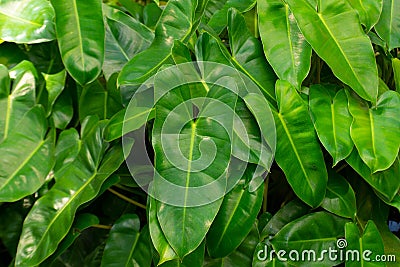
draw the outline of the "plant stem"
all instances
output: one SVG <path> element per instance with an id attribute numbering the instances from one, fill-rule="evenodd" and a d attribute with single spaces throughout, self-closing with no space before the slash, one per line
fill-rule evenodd
<path id="1" fill-rule="evenodd" d="M 122 199 L 132 204 L 141 208 L 146 209 L 146 206 L 129 198 L 126 196 L 110 188 L 107 190 L 109 191 Z"/>
<path id="2" fill-rule="evenodd" d="M 104 229 L 109 230 L 113 227 L 108 225 L 94 224 L 96 225 L 92 225 L 92 227 L 102 229 Z"/>

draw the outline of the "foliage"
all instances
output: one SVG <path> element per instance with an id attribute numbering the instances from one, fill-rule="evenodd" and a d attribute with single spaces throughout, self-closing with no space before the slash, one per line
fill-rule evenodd
<path id="1" fill-rule="evenodd" d="M 347 266 L 398 266 L 400 239 L 388 229 L 387 221 L 400 212 L 400 1 L 306 0 L 171 0 L 167 1 L 89 0 L 6 0 L 0 2 L 0 266 L 332 266 L 343 263 Z M 345 250 L 371 251 L 376 254 L 396 255 L 397 263 L 346 261 L 342 258 L 332 259 L 325 258 L 319 262 L 284 260 L 276 255 L 260 260 L 259 256 L 267 250 L 301 251 L 313 249 L 318 253 L 341 245 L 347 241 Z M 140 156 L 143 151 L 147 153 L 155 171 Z M 135 157 L 133 169 L 126 157 Z"/>

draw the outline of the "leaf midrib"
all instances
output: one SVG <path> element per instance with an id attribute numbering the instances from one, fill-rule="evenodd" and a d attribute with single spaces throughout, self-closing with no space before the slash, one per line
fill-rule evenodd
<path id="1" fill-rule="evenodd" d="M 15 16 L 8 13 L 9 14 L 5 13 L 4 12 L 1 8 L 0 10 L 0 14 L 4 15 L 4 16 L 12 18 L 16 20 L 18 20 L 22 22 L 26 23 L 40 27 L 44 26 L 43 25 L 35 22 L 33 21 L 27 20 L 20 17 Z"/>
<path id="2" fill-rule="evenodd" d="M 79 42 L 79 50 L 81 55 L 81 59 L 82 69 L 86 71 L 84 57 L 83 44 L 81 28 L 80 24 L 78 8 L 77 7 L 77 0 L 72 0 L 73 4 L 74 11 L 76 23 L 78 36 Z"/>

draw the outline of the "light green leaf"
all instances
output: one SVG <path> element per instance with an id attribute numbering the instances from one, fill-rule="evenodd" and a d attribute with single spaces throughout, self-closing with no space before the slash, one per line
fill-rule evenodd
<path id="1" fill-rule="evenodd" d="M 377 227 L 372 220 L 369 220 L 364 229 L 364 230 L 361 236 L 357 224 L 353 223 L 347 223 L 345 226 L 345 235 L 347 243 L 346 250 L 346 255 L 348 255 L 348 258 L 346 262 L 346 267 L 369 266 L 386 266 L 386 262 L 375 262 L 375 255 L 384 255 L 384 245 L 380 234 Z M 371 260 L 367 260 L 365 257 L 369 258 Z M 367 250 L 371 251 L 370 255 Z"/>
<path id="2" fill-rule="evenodd" d="M 12 202 L 20 199 L 37 191 L 44 183 L 47 176 L 54 164 L 53 156 L 54 150 L 54 133 L 52 130 L 46 139 L 47 125 L 43 108 L 38 105 L 26 113 L 6 139 L 0 145 L 0 155 L 7 155 L 0 158 L 0 202 Z"/>
<path id="3" fill-rule="evenodd" d="M 54 22 L 53 23 L 54 15 L 54 11 L 48 0 L 4 0 L 0 2 L 0 38 L 5 41 L 19 43 L 37 43 L 49 41 L 55 39 Z"/>
<path id="4" fill-rule="evenodd" d="M 230 192 L 225 196 L 219 211 L 207 235 L 207 247 L 209 255 L 214 258 L 222 258 L 233 252 L 243 241 L 249 233 L 253 226 L 261 207 L 263 197 L 264 187 L 262 183 L 255 192 L 250 192 L 248 187 L 246 185 L 246 180 L 251 180 L 256 166 L 248 166 L 244 176 Z M 242 163 L 239 168 L 247 168 Z M 233 171 L 236 171 L 237 166 L 233 166 Z"/>
<path id="5" fill-rule="evenodd" d="M 340 216 L 347 218 L 354 219 L 356 214 L 356 201 L 355 194 L 351 186 L 344 178 L 333 171 L 329 171 L 329 176 L 326 195 L 321 205 L 321 207 L 328 211 Z"/>
<path id="6" fill-rule="evenodd" d="M 280 230 L 271 241 L 271 243 L 275 251 L 283 250 L 288 252 L 295 249 L 300 254 L 299 261 L 291 261 L 287 252 L 284 256 L 289 262 L 293 262 L 297 266 L 326 266 L 328 267 L 336 265 L 340 263 L 340 259 L 334 259 L 327 257 L 317 261 L 320 257 L 323 250 L 328 251 L 329 248 L 335 248 L 336 246 L 337 239 L 344 236 L 345 225 L 349 220 L 341 218 L 326 212 L 314 212 L 289 223 Z M 300 253 L 306 250 L 311 252 L 304 257 L 303 261 Z"/>
<path id="7" fill-rule="evenodd" d="M 62 92 L 65 86 L 65 85 L 67 74 L 65 70 L 62 70 L 61 72 L 54 74 L 48 74 L 42 73 L 44 79 L 46 83 L 46 88 L 48 95 L 47 111 L 47 115 L 50 115 L 51 112 L 55 102 Z"/>
<path id="8" fill-rule="evenodd" d="M 392 200 L 400 188 L 400 180 L 397 178 L 400 177 L 400 165 L 398 157 L 389 169 L 383 171 L 379 171 L 372 174 L 369 168 L 363 161 L 360 157 L 356 149 L 355 148 L 346 161 L 365 181 L 366 181 L 376 190 L 388 201 Z"/>
<path id="9" fill-rule="evenodd" d="M 56 12 L 56 28 L 57 38 L 64 65 L 69 74 L 81 85 L 87 84 L 95 80 L 101 73 L 104 57 L 104 48 L 105 32 L 102 11 L 102 1 L 98 0 L 88 0 L 84 1 L 72 0 L 50 0 Z"/>
<path id="10" fill-rule="evenodd" d="M 329 87 L 321 85 L 311 85 L 310 90 L 309 105 L 313 122 L 319 138 L 321 142 L 333 158 L 333 167 L 340 161 L 349 156 L 354 146 L 350 134 L 350 127 L 353 120 L 349 112 L 347 104 L 347 98 L 344 89 L 341 90 L 336 93 L 335 87 Z"/>
<path id="11" fill-rule="evenodd" d="M 120 11 L 113 12 L 113 14 L 106 18 L 106 31 L 105 54 L 103 69 L 107 80 L 114 72 L 119 72 L 128 61 L 132 59 L 135 55 L 149 47 L 154 38 L 154 33 L 144 25 Z"/>
<path id="12" fill-rule="evenodd" d="M 379 20 L 382 11 L 383 5 L 383 0 L 362 0 L 364 1 L 358 0 L 347 0 L 354 9 L 358 12 L 361 23 L 366 27 L 367 32 L 369 32 Z"/>
<path id="13" fill-rule="evenodd" d="M 257 10 L 258 10 L 260 36 L 263 43 L 265 55 L 277 75 L 280 79 L 288 81 L 300 91 L 302 82 L 309 72 L 311 64 L 311 53 L 312 51 L 310 46 L 299 29 L 295 19 L 287 4 L 280 0 L 258 0 Z"/>
<path id="14" fill-rule="evenodd" d="M 22 231 L 15 261 L 17 266 L 26 265 L 34 266 L 39 264 L 49 256 L 56 250 L 57 246 L 66 235 L 71 227 L 75 213 L 79 206 L 91 200 L 96 196 L 105 180 L 120 166 L 124 159 L 121 145 L 115 145 L 104 155 L 106 145 L 102 140 L 102 130 L 99 126 L 98 120 L 93 117 L 89 117 L 82 124 L 81 132 L 82 142 L 80 151 L 74 162 L 70 164 L 68 168 L 63 171 L 62 176 L 58 178 L 54 186 L 42 197 L 36 202 L 25 219 Z"/>
<path id="15" fill-rule="evenodd" d="M 149 240 L 145 240 L 142 236 L 148 235 L 147 227 L 142 230 L 142 233 L 139 232 L 140 228 L 140 222 L 139 217 L 135 214 L 125 214 L 115 223 L 110 231 L 108 239 L 107 239 L 102 259 L 101 266 L 113 266 L 117 267 L 136 266 L 150 266 L 151 260 L 151 254 Z"/>
<path id="16" fill-rule="evenodd" d="M 363 31 L 357 17 L 357 14 L 345 0 L 332 0 L 318 1 L 317 5 L 316 1 L 302 0 L 288 0 L 287 2 L 303 34 L 314 50 L 328 65 L 332 70 L 336 77 L 348 85 L 363 98 L 370 101 L 375 102 L 377 97 L 378 83 L 378 73 L 373 50 L 371 43 L 367 35 Z"/>
<path id="17" fill-rule="evenodd" d="M 396 90 L 399 94 L 400 92 L 400 59 L 396 58 L 393 58 L 392 61 L 392 66 L 394 75 L 394 79 L 396 87 Z"/>
<path id="18" fill-rule="evenodd" d="M 298 197 L 312 207 L 317 207 L 322 201 L 324 197 L 326 189 L 328 177 L 323 156 L 309 115 L 307 106 L 295 89 L 287 82 L 278 80 L 276 86 L 276 94 L 280 113 L 273 111 L 276 123 L 277 145 L 275 159 L 278 165 L 282 168 L 289 183 Z"/>
<path id="19" fill-rule="evenodd" d="M 251 34 L 246 25 L 244 17 L 235 9 L 230 9 L 228 13 L 228 30 L 230 43 L 230 47 L 232 54 L 231 61 L 255 83 L 256 83 L 266 96 L 269 101 L 273 103 L 276 101 L 275 98 L 274 86 L 276 79 L 276 77 L 271 67 L 264 57 L 261 42 Z"/>
<path id="20" fill-rule="evenodd" d="M 350 134 L 359 154 L 364 162 L 371 169 L 372 173 L 388 169 L 394 162 L 399 152 L 400 142 L 399 135 L 400 137 L 400 96 L 397 92 L 391 91 L 387 91 L 380 96 L 376 105 L 369 107 L 368 103 L 355 95 L 347 91 L 349 110 L 353 118 Z"/>
<path id="21" fill-rule="evenodd" d="M 391 50 L 395 48 L 400 47 L 400 0 L 383 0 L 383 7 L 379 22 L 375 25 L 375 29 L 380 38 L 381 38 L 386 42 L 388 50 Z"/>

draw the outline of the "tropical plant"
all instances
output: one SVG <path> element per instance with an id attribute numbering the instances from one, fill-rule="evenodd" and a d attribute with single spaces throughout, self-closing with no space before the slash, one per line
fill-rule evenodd
<path id="1" fill-rule="evenodd" d="M 400 239 L 388 228 L 388 221 L 399 222 L 400 200 L 400 0 L 355 1 L 351 0 L 171 0 L 167 1 L 99 0 L 2 0 L 0 7 L 0 266 L 7 266 L 300 266 L 398 266 L 400 259 Z M 342 256 L 355 251 L 372 259 L 349 260 Z M 321 256 L 335 248 L 336 257 Z M 306 259 L 288 251 L 307 252 Z M 375 256 L 384 256 L 389 262 L 377 262 Z"/>

